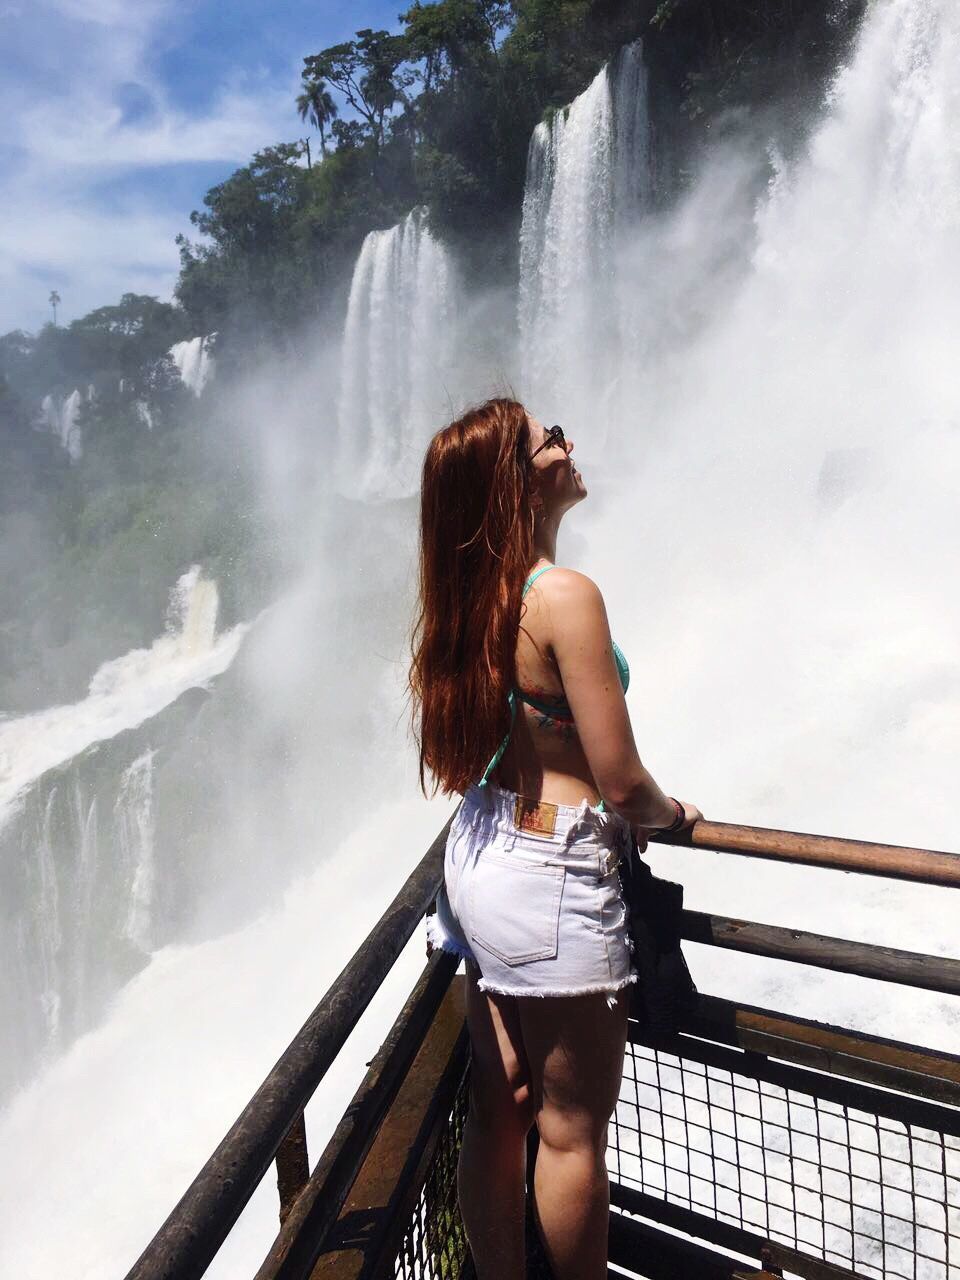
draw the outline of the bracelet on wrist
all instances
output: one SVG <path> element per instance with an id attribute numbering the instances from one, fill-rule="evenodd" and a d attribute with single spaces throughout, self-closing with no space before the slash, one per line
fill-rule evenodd
<path id="1" fill-rule="evenodd" d="M 669 834 L 678 831 L 684 824 L 686 820 L 685 810 L 682 804 L 673 797 L 667 797 L 675 807 L 676 811 L 675 817 L 669 825 L 658 829 L 660 834 Z"/>

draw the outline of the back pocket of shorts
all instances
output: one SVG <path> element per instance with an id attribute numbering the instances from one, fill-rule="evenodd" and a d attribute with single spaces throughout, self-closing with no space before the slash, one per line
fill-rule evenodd
<path id="1" fill-rule="evenodd" d="M 512 966 L 534 961 L 554 958 L 557 954 L 559 917 L 565 870 L 559 866 L 546 866 L 485 849 L 479 856 L 471 878 L 469 898 L 469 932 L 472 940 L 505 963 Z"/>

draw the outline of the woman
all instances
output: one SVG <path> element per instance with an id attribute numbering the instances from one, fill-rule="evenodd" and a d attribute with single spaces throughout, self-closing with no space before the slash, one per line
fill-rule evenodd
<path id="1" fill-rule="evenodd" d="M 520 1280 L 524 1275 L 525 1139 L 534 1122 L 540 1139 L 534 1182 L 535 1213 L 556 1280 L 599 1280 L 606 1275 L 609 1192 L 604 1160 L 607 1128 L 618 1094 L 625 1043 L 631 965 L 627 922 L 616 864 L 653 829 L 684 829 L 702 815 L 665 795 L 639 760 L 625 703 L 627 664 L 611 639 L 602 596 L 589 577 L 554 564 L 559 522 L 588 492 L 572 458 L 573 444 L 557 426 L 548 431 L 516 401 L 495 398 L 468 412 L 435 435 L 424 459 L 421 510 L 420 602 L 410 680 L 418 732 L 421 786 L 429 770 L 443 792 L 464 794 L 446 846 L 444 889 L 430 923 L 431 940 L 467 960 L 467 1017 L 472 1046 L 471 1097 L 459 1168 L 460 1207 L 480 1280 Z"/>

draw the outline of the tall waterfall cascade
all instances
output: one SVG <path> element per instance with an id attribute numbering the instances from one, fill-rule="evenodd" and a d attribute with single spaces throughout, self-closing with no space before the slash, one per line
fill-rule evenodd
<path id="1" fill-rule="evenodd" d="M 337 473 L 338 488 L 347 496 L 375 500 L 405 496 L 417 490 L 424 446 L 432 433 L 443 423 L 447 406 L 446 394 L 455 352 L 454 327 L 458 290 L 457 273 L 449 251 L 429 228 L 426 210 L 421 206 L 389 230 L 371 232 L 365 238 L 352 277 L 341 357 Z"/>
<path id="2" fill-rule="evenodd" d="M 649 204 L 652 187 L 651 144 L 647 81 L 642 42 L 637 40 L 602 68 L 588 88 L 572 103 L 535 127 L 529 147 L 520 239 L 519 327 L 524 398 L 549 415 L 578 413 L 585 385 L 600 389 L 613 377 L 624 354 L 625 312 L 631 300 L 619 297 L 616 263 L 617 248 Z"/>
<path id="3" fill-rule="evenodd" d="M 49 394 L 43 398 L 40 409 L 40 424 L 56 436 L 73 461 L 78 461 L 82 454 L 82 433 L 78 422 L 79 414 L 85 398 L 83 392 L 77 387 L 66 397 L 59 397 Z"/>
<path id="4" fill-rule="evenodd" d="M 149 748 L 135 758 L 122 773 L 114 811 L 119 859 L 129 886 L 127 914 L 122 928 L 123 935 L 135 946 L 146 953 L 152 942 L 151 927 L 155 885 L 153 792 L 153 763 L 157 751 Z"/>
<path id="5" fill-rule="evenodd" d="M 169 355 L 177 369 L 185 386 L 199 397 L 206 386 L 213 372 L 214 362 L 210 347 L 210 337 L 199 336 L 175 344 L 170 348 Z"/>
<path id="6" fill-rule="evenodd" d="M 154 425 L 154 419 L 153 412 L 148 401 L 141 399 L 137 399 L 134 403 L 134 411 L 138 419 L 148 430 L 152 430 Z"/>

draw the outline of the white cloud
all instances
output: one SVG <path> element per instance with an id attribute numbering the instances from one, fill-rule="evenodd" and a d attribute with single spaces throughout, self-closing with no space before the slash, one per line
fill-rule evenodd
<path id="1" fill-rule="evenodd" d="M 296 134 L 290 89 L 256 84 L 224 89 L 204 116 L 192 116 L 169 105 L 159 87 L 152 92 L 154 110 L 142 124 L 125 124 L 123 108 L 115 101 L 105 101 L 99 92 L 80 99 L 77 113 L 64 121 L 58 104 L 46 103 L 23 113 L 24 139 L 33 157 L 68 170 L 100 170 L 148 168 L 153 166 L 230 159 L 244 160 L 275 137 L 278 127 L 290 135 Z"/>
<path id="2" fill-rule="evenodd" d="M 169 296 L 179 266 L 174 236 L 189 229 L 188 208 L 165 196 L 157 177 L 174 167 L 204 162 L 223 165 L 223 177 L 263 146 L 299 133 L 293 105 L 298 73 L 294 65 L 282 82 L 261 72 L 239 73 L 218 87 L 202 110 L 192 113 L 176 104 L 168 86 L 151 70 L 149 54 L 161 36 L 168 49 L 178 6 L 154 0 L 132 6 L 117 0 L 48 0 L 6 18 L 16 32 L 10 48 L 21 51 L 13 72 L 0 75 L 0 106 L 9 146 L 0 175 L 0 333 L 15 327 L 35 329 L 47 320 L 46 294 L 55 286 L 63 297 L 62 317 L 67 320 L 114 299 L 127 289 Z M 132 176 L 141 175 L 144 187 L 138 196 L 108 197 L 104 187 Z M 128 110 L 132 96 L 139 109 Z M 202 189 L 191 198 L 199 205 Z"/>
<path id="3" fill-rule="evenodd" d="M 121 27 L 143 28 L 170 7 L 162 0 L 138 0 L 137 5 L 131 5 L 125 0 L 48 0 L 47 8 L 69 18 L 84 22 L 96 23 L 114 28 Z"/>
<path id="4" fill-rule="evenodd" d="M 101 212 L 93 199 L 80 198 L 72 209 L 55 202 L 46 206 L 40 193 L 27 189 L 20 192 L 21 202 L 5 208 L 2 248 L 0 252 L 0 333 L 13 328 L 35 329 L 50 316 L 46 301 L 50 288 L 57 288 L 65 299 L 60 318 L 68 320 L 102 304 L 116 300 L 128 290 L 169 298 L 176 279 L 178 259 L 174 238 L 182 226 L 182 219 L 144 211 Z"/>

